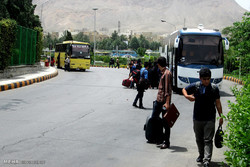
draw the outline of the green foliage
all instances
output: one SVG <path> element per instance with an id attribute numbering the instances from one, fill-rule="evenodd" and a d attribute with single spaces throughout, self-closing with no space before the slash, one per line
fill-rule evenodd
<path id="1" fill-rule="evenodd" d="M 33 29 L 36 27 L 41 27 L 41 24 L 38 16 L 34 15 L 35 7 L 37 6 L 32 4 L 32 0 L 1 0 L 0 7 L 0 20 L 3 19 L 12 19 L 16 21 L 18 25 Z"/>
<path id="2" fill-rule="evenodd" d="M 77 34 L 78 35 L 73 36 L 73 39 L 76 41 L 86 42 L 90 43 L 90 40 L 88 36 L 84 34 L 82 33 L 84 32 L 81 32 Z"/>
<path id="3" fill-rule="evenodd" d="M 95 56 L 95 60 L 98 61 L 103 61 L 103 62 L 108 64 L 110 60 L 111 57 L 109 56 Z M 127 58 L 117 57 L 119 60 L 120 65 L 123 65 L 121 64 L 126 65 L 127 63 Z M 116 62 L 116 58 L 114 58 L 115 60 L 115 64 Z"/>
<path id="4" fill-rule="evenodd" d="M 230 111 L 227 115 L 226 117 L 228 121 L 227 128 L 225 132 L 224 140 L 225 144 L 229 149 L 229 150 L 225 152 L 226 158 L 230 166 L 237 167 L 245 167 L 249 166 L 250 162 L 250 123 L 249 125 L 250 119 L 250 86 L 249 84 L 250 80 L 249 78 L 243 88 L 239 89 L 235 88 L 234 87 L 233 92 L 236 98 L 236 103 L 229 102 Z"/>
<path id="5" fill-rule="evenodd" d="M 66 33 L 66 37 L 64 41 L 74 40 L 73 39 L 73 38 L 71 34 L 71 32 L 67 31 Z"/>
<path id="6" fill-rule="evenodd" d="M 235 22 L 232 27 L 227 27 L 223 29 L 222 33 L 228 36 L 230 43 L 230 47 L 229 51 L 226 51 L 225 62 L 225 72 L 231 73 L 232 72 L 239 69 L 240 65 L 241 67 L 241 72 L 243 75 L 249 73 L 250 63 L 250 17 L 250 12 L 246 12 L 242 18 L 242 22 Z"/>
<path id="7" fill-rule="evenodd" d="M 142 47 L 139 47 L 137 50 L 137 54 L 142 57 L 145 55 L 146 49 Z"/>
<path id="8" fill-rule="evenodd" d="M 135 37 L 133 37 L 130 42 L 130 44 L 129 44 L 131 49 L 136 50 L 140 47 L 140 45 L 138 39 Z"/>
<path id="9" fill-rule="evenodd" d="M 34 31 L 35 30 L 37 31 L 37 35 L 36 48 L 36 61 L 39 62 L 41 58 L 43 47 L 43 29 L 40 27 L 35 27 Z"/>
<path id="10" fill-rule="evenodd" d="M 16 39 L 15 37 L 16 35 L 17 24 L 15 21 L 8 19 L 4 19 L 0 21 L 0 70 L 3 70 L 9 65 L 10 59 L 12 55 L 12 51 L 14 47 Z"/>
<path id="11" fill-rule="evenodd" d="M 160 54 L 153 56 L 144 55 L 144 60 L 145 62 L 149 62 L 149 59 L 152 63 L 155 62 L 160 56 Z"/>
<path id="12" fill-rule="evenodd" d="M 149 48 L 149 41 L 147 40 L 146 39 L 143 35 L 140 35 L 139 40 L 139 45 L 141 48 L 145 48 L 145 50 Z"/>
<path id="13" fill-rule="evenodd" d="M 119 50 L 123 50 L 128 49 L 128 47 L 126 43 L 124 42 L 128 40 L 127 39 L 124 35 L 119 36 L 117 32 L 115 30 L 114 33 L 113 32 L 110 38 L 106 38 L 101 41 L 98 41 L 97 43 L 97 47 L 98 49 L 109 50 L 115 50 L 117 46 Z"/>
<path id="14" fill-rule="evenodd" d="M 158 50 L 161 45 L 161 43 L 160 42 L 156 42 L 154 41 L 149 44 L 149 48 L 152 50 Z"/>

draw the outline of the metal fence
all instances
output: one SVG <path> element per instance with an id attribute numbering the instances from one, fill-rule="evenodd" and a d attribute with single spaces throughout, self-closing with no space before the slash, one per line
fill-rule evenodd
<path id="1" fill-rule="evenodd" d="M 21 65 L 30 65 L 35 64 L 37 58 L 36 55 L 36 51 L 37 35 L 37 31 L 20 26 L 17 26 L 16 37 L 16 41 L 15 45 L 11 59 L 10 66 Z"/>

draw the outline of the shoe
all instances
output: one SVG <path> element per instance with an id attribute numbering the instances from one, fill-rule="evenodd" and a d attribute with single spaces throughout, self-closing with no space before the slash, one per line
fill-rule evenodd
<path id="1" fill-rule="evenodd" d="M 196 160 L 196 162 L 203 162 L 203 159 L 204 157 L 200 155 Z"/>
<path id="2" fill-rule="evenodd" d="M 143 109 L 147 109 L 145 107 L 141 106 L 138 108 Z"/>
<path id="3" fill-rule="evenodd" d="M 204 167 L 209 167 L 209 162 L 207 161 L 204 162 Z"/>
<path id="4" fill-rule="evenodd" d="M 137 108 L 139 107 L 135 104 L 131 105 Z"/>
<path id="5" fill-rule="evenodd" d="M 160 148 L 161 149 L 165 149 L 170 147 L 170 144 L 165 142 L 164 141 Z"/>

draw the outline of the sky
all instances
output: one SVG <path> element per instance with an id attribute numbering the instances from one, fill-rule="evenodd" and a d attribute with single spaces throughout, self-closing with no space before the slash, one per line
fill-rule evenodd
<path id="1" fill-rule="evenodd" d="M 250 0 L 235 0 L 240 6 L 249 11 L 250 11 Z"/>

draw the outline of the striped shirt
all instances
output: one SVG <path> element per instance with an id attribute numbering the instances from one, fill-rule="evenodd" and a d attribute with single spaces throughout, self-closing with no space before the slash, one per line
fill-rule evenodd
<path id="1" fill-rule="evenodd" d="M 172 75 L 170 71 L 168 69 L 164 68 L 162 72 L 162 76 L 161 76 L 158 88 L 157 101 L 160 102 L 166 103 L 166 97 L 169 96 L 170 96 L 170 100 L 171 99 L 172 91 Z"/>

